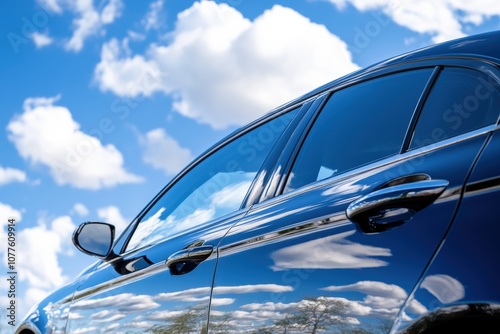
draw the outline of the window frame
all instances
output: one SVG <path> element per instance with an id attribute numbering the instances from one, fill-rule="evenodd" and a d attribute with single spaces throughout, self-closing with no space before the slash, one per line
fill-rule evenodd
<path id="1" fill-rule="evenodd" d="M 411 146 L 419 123 L 427 102 L 429 98 L 445 69 L 459 69 L 471 72 L 480 73 L 492 79 L 491 75 L 481 70 L 464 66 L 450 65 L 443 65 L 439 66 L 436 66 L 432 79 L 426 88 L 426 93 L 424 98 L 420 101 L 417 109 L 412 119 L 401 153 L 416 150 L 427 147 L 438 145 L 442 142 L 448 140 L 454 141 L 453 138 L 460 138 L 472 133 L 474 133 L 482 129 L 490 127 L 492 124 L 487 124 L 479 128 L 463 132 L 429 144 L 420 146 L 413 148 Z M 495 125 L 499 123 L 500 119 L 500 108 L 496 120 Z M 497 84 L 500 88 L 500 81 L 497 80 Z"/>
<path id="2" fill-rule="evenodd" d="M 127 250 L 127 246 L 136 230 L 138 225 L 142 222 L 145 216 L 167 192 L 171 189 L 184 177 L 204 161 L 223 148 L 256 129 L 280 117 L 287 113 L 296 110 L 294 115 L 281 134 L 264 159 L 249 187 L 240 206 L 237 210 L 224 214 L 223 216 L 214 218 L 216 220 L 238 211 L 249 208 L 248 196 L 253 191 L 256 186 L 256 181 L 263 172 L 266 167 L 275 163 L 268 158 L 272 152 L 277 150 L 279 145 L 287 145 L 281 140 L 286 132 L 290 132 L 292 127 L 297 125 L 303 115 L 302 107 L 304 103 L 299 103 L 291 103 L 273 111 L 234 131 L 210 147 L 191 162 L 164 186 L 130 223 L 116 240 L 113 248 L 116 253 L 120 255 L 124 255 L 132 253 L 144 248 L 143 246 L 130 249 Z"/>
<path id="3" fill-rule="evenodd" d="M 302 192 L 314 188 L 348 178 L 379 166 L 383 166 L 399 160 L 406 159 L 411 156 L 416 155 L 461 141 L 476 137 L 493 130 L 500 124 L 500 113 L 498 116 L 496 124 L 477 129 L 470 132 L 409 151 L 409 146 L 418 121 L 418 117 L 440 71 L 443 67 L 458 67 L 478 71 L 488 76 L 500 85 L 500 62 L 478 57 L 474 55 L 452 56 L 435 57 L 427 59 L 414 60 L 385 67 L 376 65 L 374 69 L 360 72 L 333 82 L 331 86 L 327 86 L 316 94 L 324 99 L 314 110 L 310 110 L 311 116 L 304 118 L 305 126 L 303 125 L 304 132 L 294 143 L 290 143 L 293 147 L 293 154 L 288 157 L 282 157 L 285 166 L 280 174 L 280 180 L 274 188 L 273 196 L 268 196 L 265 200 L 281 196 L 286 198 L 298 192 Z M 331 95 L 340 90 L 360 83 L 396 73 L 415 70 L 424 68 L 435 68 L 424 88 L 408 125 L 406 134 L 402 143 L 400 152 L 388 157 L 358 167 L 340 174 L 302 186 L 289 192 L 285 192 L 285 187 L 292 169 L 303 143 L 319 114 Z"/>

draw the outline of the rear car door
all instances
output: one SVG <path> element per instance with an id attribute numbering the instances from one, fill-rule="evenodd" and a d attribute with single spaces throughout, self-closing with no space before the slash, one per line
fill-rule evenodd
<path id="1" fill-rule="evenodd" d="M 285 149 L 268 188 L 243 219 L 236 224 L 221 241 L 211 307 L 209 329 L 213 332 L 236 331 L 262 333 L 316 333 L 320 332 L 385 333 L 389 331 L 400 310 L 444 236 L 457 208 L 464 182 L 488 135 L 487 127 L 496 121 L 500 99 L 494 94 L 475 96 L 489 87 L 478 87 L 489 78 L 484 67 L 473 62 L 453 61 L 451 67 L 431 66 L 433 61 L 348 85 L 318 98 L 327 100 L 312 122 L 292 136 L 290 146 Z M 413 312 L 424 314 L 429 306 L 415 301 L 407 307 Z"/>
<path id="2" fill-rule="evenodd" d="M 498 206 L 500 202 L 500 129 L 498 122 L 488 129 L 491 133 L 487 144 L 477 160 L 468 178 L 458 212 L 447 235 L 419 283 L 412 293 L 403 310 L 404 315 L 397 324 L 396 329 L 405 333 L 418 333 L 424 329 L 430 333 L 454 332 L 473 333 L 497 333 L 500 327 L 500 287 L 498 283 L 500 256 L 500 227 L 498 215 Z M 492 80 L 478 85 L 478 92 L 475 96 L 479 99 L 492 95 L 498 96 L 500 88 L 500 81 Z M 416 313 L 407 306 L 416 301 L 428 306 L 426 313 Z"/>
<path id="3" fill-rule="evenodd" d="M 59 314 L 67 318 L 66 333 L 102 332 L 143 333 L 198 333 L 206 331 L 213 276 L 217 257 L 217 244 L 230 227 L 243 217 L 246 211 L 243 204 L 248 191 L 252 187 L 267 157 L 297 112 L 296 109 L 276 115 L 272 120 L 261 120 L 216 147 L 180 176 L 141 213 L 135 222 L 118 242 L 113 251 L 119 255 L 110 261 L 101 263 L 97 268 L 79 287 L 74 295 L 68 312 L 66 301 L 46 306 L 48 311 L 65 309 Z M 62 328 L 52 328 L 57 332 Z"/>

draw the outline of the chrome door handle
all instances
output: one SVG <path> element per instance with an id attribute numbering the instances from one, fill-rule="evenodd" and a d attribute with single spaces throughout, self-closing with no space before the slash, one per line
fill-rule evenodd
<path id="1" fill-rule="evenodd" d="M 170 271 L 172 275 L 182 275 L 187 273 L 193 270 L 200 263 L 207 259 L 213 252 L 214 246 L 210 245 L 204 245 L 195 247 L 184 249 L 173 254 L 166 259 L 166 264 Z"/>
<path id="2" fill-rule="evenodd" d="M 414 213 L 426 207 L 435 201 L 444 191 L 449 183 L 445 180 L 423 180 L 388 187 L 375 191 L 360 198 L 352 202 L 346 210 L 347 218 L 358 225 L 364 233 L 374 233 L 381 232 L 400 225 L 411 218 Z"/>

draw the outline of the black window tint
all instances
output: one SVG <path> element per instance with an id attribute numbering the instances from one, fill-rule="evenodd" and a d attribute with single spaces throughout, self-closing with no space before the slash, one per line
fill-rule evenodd
<path id="1" fill-rule="evenodd" d="M 499 85 L 485 74 L 472 70 L 457 68 L 445 68 L 440 74 L 426 101 L 418 121 L 410 147 L 412 149 L 424 146 L 486 126 L 496 122 L 500 105 Z"/>
<path id="2" fill-rule="evenodd" d="M 222 215 L 238 210 L 264 160 L 295 114 L 299 109 L 295 109 L 250 131 L 217 150 L 198 164 L 180 179 L 144 214 L 128 242 L 126 251 L 151 244 L 156 241 L 168 238 L 187 230 L 201 226 Z"/>
<path id="3" fill-rule="evenodd" d="M 399 152 L 409 123 L 417 103 L 426 84 L 432 72 L 431 68 L 399 73 L 375 79 L 349 87 L 334 93 L 325 106 L 316 120 L 304 142 L 292 169 L 286 189 L 291 190 L 302 186 L 343 172 Z"/>

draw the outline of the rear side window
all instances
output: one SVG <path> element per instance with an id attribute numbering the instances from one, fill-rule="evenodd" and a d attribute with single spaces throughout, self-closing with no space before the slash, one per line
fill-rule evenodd
<path id="1" fill-rule="evenodd" d="M 285 190 L 289 191 L 313 182 L 333 176 L 388 156 L 399 153 L 411 118 L 424 88 L 432 72 L 432 69 L 420 69 L 390 75 L 354 85 L 336 92 L 332 95 L 315 121 L 302 146 L 294 164 Z"/>
<path id="2" fill-rule="evenodd" d="M 496 122 L 500 108 L 499 84 L 483 73 L 472 70 L 460 68 L 445 68 L 439 75 L 425 103 L 417 124 L 410 146 L 413 149 L 432 144 L 436 142 L 472 131 Z"/>

